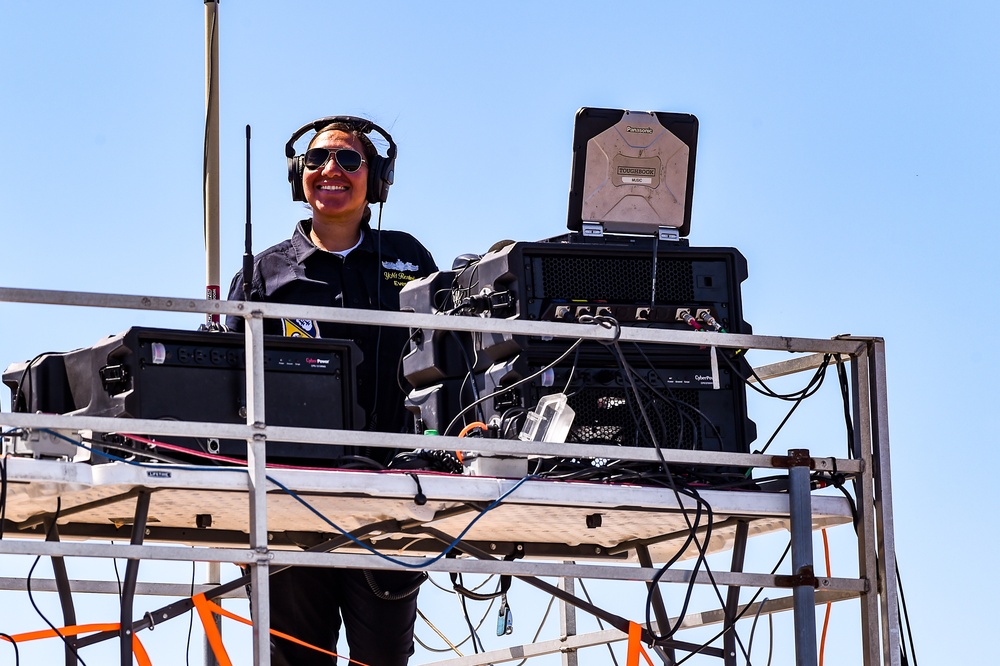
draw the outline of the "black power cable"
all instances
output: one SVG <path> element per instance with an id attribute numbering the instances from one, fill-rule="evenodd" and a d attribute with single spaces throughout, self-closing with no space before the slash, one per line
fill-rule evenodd
<path id="1" fill-rule="evenodd" d="M 824 354 L 823 362 L 817 367 L 816 371 L 805 387 L 787 394 L 782 394 L 772 390 L 756 372 L 752 366 L 747 366 L 750 372 L 750 377 L 744 377 L 741 372 L 725 354 L 719 354 L 736 375 L 742 378 L 748 387 L 766 396 L 788 401 L 796 401 L 815 394 L 823 382 L 825 372 L 832 358 L 832 354 Z M 749 382 L 751 376 L 756 382 Z"/>
<path id="2" fill-rule="evenodd" d="M 682 492 L 663 456 L 658 436 L 648 411 L 644 404 L 644 398 L 635 381 L 635 372 L 627 362 L 618 342 L 620 331 L 617 321 L 609 317 L 590 317 L 586 321 L 615 328 L 616 334 L 610 342 L 604 343 L 612 352 L 621 376 L 628 379 L 624 396 L 636 425 L 636 438 L 642 437 L 643 425 L 650 444 L 656 450 L 669 487 L 674 491 L 678 505 L 689 528 L 688 537 L 676 556 L 661 569 L 653 580 L 654 587 L 660 578 L 694 542 L 698 555 L 695 567 L 696 572 L 703 567 L 715 586 L 717 595 L 722 598 L 707 563 L 707 544 L 711 538 L 711 507 L 693 490 L 684 487 L 683 493 L 695 500 L 696 511 L 694 521 L 680 496 Z M 657 637 L 652 630 L 650 612 L 652 599 L 647 597 L 647 631 L 659 642 L 667 642 L 680 627 L 693 594 L 694 578 L 693 576 L 685 595 L 679 620 L 675 627 L 667 627 L 666 633 Z M 697 538 L 703 512 L 709 515 L 704 543 Z M 583 340 L 577 340 L 558 360 L 546 367 L 552 367 L 568 356 L 569 352 L 577 350 Z M 662 396 L 664 402 L 677 409 L 676 401 Z M 654 412 L 654 416 L 662 423 L 662 415 Z M 685 415 L 693 427 L 690 415 Z M 640 439 L 633 443 L 639 445 Z"/>
<path id="3" fill-rule="evenodd" d="M 853 422 L 851 411 L 850 394 L 850 389 L 845 366 L 842 358 L 838 355 L 835 360 L 844 409 L 845 422 L 849 455 L 854 455 L 855 441 Z"/>
<path id="4" fill-rule="evenodd" d="M 589 603 L 593 604 L 594 603 L 584 583 L 582 577 L 576 581 L 578 581 L 585 597 Z M 612 661 L 614 666 L 618 666 L 618 663 L 613 651 L 609 642 L 606 644 Z M 604 624 L 599 617 L 594 619 L 596 619 L 599 629 L 604 630 Z M 550 598 L 550 606 L 552 600 Z"/>
<path id="5" fill-rule="evenodd" d="M 474 377 L 475 371 L 475 362 L 469 357 L 466 349 L 462 342 L 458 331 L 449 331 L 449 335 L 454 339 L 457 347 L 461 353 L 461 355 L 467 369 L 467 373 L 466 378 L 463 383 L 467 382 L 472 394 L 473 400 L 477 407 L 478 420 L 484 422 L 486 419 L 483 411 L 479 393 Z M 460 388 L 459 395 L 463 392 Z"/>
<path id="6" fill-rule="evenodd" d="M 31 407 L 28 403 L 30 394 L 24 389 L 27 384 L 30 391 L 31 377 L 30 371 L 34 365 L 46 356 L 64 356 L 64 353 L 48 351 L 37 355 L 27 362 L 21 373 L 16 386 L 13 391 L 11 409 L 12 412 L 27 412 L 31 411 Z"/>
<path id="7" fill-rule="evenodd" d="M 190 654 L 193 631 L 194 614 L 193 612 L 188 614 L 189 616 L 189 620 L 186 639 L 185 662 L 186 666 L 190 666 Z M 196 563 L 192 560 L 192 569 L 190 587 L 190 597 L 194 598 L 195 589 Z"/>
<path id="8" fill-rule="evenodd" d="M 479 654 L 480 651 L 486 652 L 478 633 L 478 630 L 489 614 L 495 599 L 491 601 L 483 617 L 479 623 L 474 626 L 470 617 L 466 602 L 466 595 L 462 594 L 457 594 L 465 621 L 469 630 L 469 635 L 472 640 L 473 649 L 475 654 Z M 458 580 L 461 581 L 461 574 L 458 574 Z"/>
<path id="9" fill-rule="evenodd" d="M 832 354 L 825 354 L 823 360 L 805 387 L 789 394 L 782 394 L 773 390 L 760 378 L 755 369 L 749 366 L 750 374 L 756 381 L 751 383 L 748 377 L 744 377 L 741 372 L 725 354 L 718 354 L 735 374 L 742 379 L 746 385 L 762 395 L 786 401 L 795 402 L 791 408 L 773 432 L 763 447 L 755 453 L 762 454 L 766 451 L 786 424 L 803 400 L 816 394 L 821 387 L 825 377 L 825 372 L 832 358 Z"/>
<path id="10" fill-rule="evenodd" d="M 704 412 L 673 397 L 669 388 L 665 388 L 667 394 L 663 394 L 661 390 L 653 386 L 647 378 L 633 370 L 633 375 L 662 400 L 673 403 L 680 407 L 685 408 L 679 410 L 683 417 L 687 419 L 691 424 L 695 423 L 685 409 L 695 413 L 703 422 L 711 428 L 713 432 L 720 442 L 725 441 L 718 427 Z M 649 358 L 640 345 L 636 343 L 632 343 L 637 351 L 644 360 L 650 369 L 655 369 L 656 365 Z M 720 357 L 725 355 L 720 353 Z"/>
<path id="11" fill-rule="evenodd" d="M 20 663 L 19 658 L 19 653 L 16 642 L 13 637 L 5 633 L 0 632 L 0 642 L 8 642 L 12 647 L 14 651 L 15 661 L 15 666 L 19 666 Z"/>
<path id="12" fill-rule="evenodd" d="M 704 541 L 697 539 L 697 526 L 692 524 L 679 497 L 680 490 L 676 485 L 671 471 L 664 457 L 647 412 L 643 407 L 641 397 L 634 378 L 639 375 L 631 368 L 616 341 L 613 345 L 621 369 L 635 395 L 643 419 L 668 480 L 670 486 L 678 497 L 678 502 L 689 528 L 688 539 L 672 560 L 662 567 L 653 580 L 647 596 L 646 611 L 646 628 L 653 637 L 651 612 L 655 588 L 660 578 L 687 549 L 688 545 L 693 541 L 698 551 L 698 556 L 676 624 L 654 640 L 669 640 L 680 629 L 694 590 L 694 578 L 698 571 L 703 567 L 723 608 L 727 605 L 707 561 L 707 547 L 711 540 L 711 534 L 714 521 L 711 506 L 693 489 L 685 487 L 684 492 L 696 501 L 700 513 L 702 503 L 708 515 Z M 747 652 L 737 634 L 737 642 L 746 657 Z M 710 423 L 706 416 L 699 411 L 699 415 Z M 716 428 L 717 437 L 722 440 L 721 435 Z"/>
<path id="13" fill-rule="evenodd" d="M 766 597 L 761 601 L 757 611 L 754 616 L 753 621 L 751 625 L 750 634 L 747 645 L 747 664 L 751 663 L 749 657 L 752 653 L 753 642 L 755 635 L 757 623 L 764 608 L 769 599 Z M 770 620 L 770 613 L 767 618 Z"/>
<path id="14" fill-rule="evenodd" d="M 80 656 L 75 645 L 45 616 L 34 600 L 31 586 L 31 582 L 34 571 L 41 559 L 41 556 L 37 556 L 29 570 L 26 580 L 26 585 L 29 601 L 38 615 L 54 632 L 63 642 L 68 650 L 76 657 L 80 664 L 86 666 L 85 662 Z M 55 529 L 61 510 L 61 498 L 57 498 L 56 507 L 54 514 L 51 518 L 46 534 L 46 541 L 50 541 Z"/>
<path id="15" fill-rule="evenodd" d="M 467 636 L 461 641 L 457 643 L 452 643 L 439 632 L 438 633 L 450 646 L 443 648 L 437 648 L 429 645 L 416 636 L 414 636 L 415 641 L 422 647 L 429 652 L 438 653 L 455 652 L 467 642 L 472 639 L 472 635 Z M 427 579 L 433 586 L 442 592 L 456 596 L 459 594 L 453 588 L 445 587 L 437 583 L 432 576 Z M 483 616 L 475 626 L 477 631 L 481 628 L 486 619 L 489 615 L 496 600 L 491 598 L 490 602 Z M 490 575 L 481 583 L 472 589 L 477 591 L 487 585 L 496 575 Z M 421 616 L 436 632 L 438 630 L 426 619 L 428 618 Z"/>
<path id="16" fill-rule="evenodd" d="M 647 595 L 646 608 L 646 628 L 657 643 L 668 640 L 680 629 L 694 590 L 694 582 L 698 571 L 705 565 L 707 571 L 706 546 L 710 541 L 712 528 L 711 507 L 697 492 L 689 488 L 678 487 L 674 480 L 671 470 L 665 459 L 651 423 L 642 403 L 633 372 L 626 372 L 627 384 L 636 396 L 637 404 L 653 445 L 689 530 L 686 540 L 674 556 L 654 576 Z M 671 627 L 667 627 L 664 633 L 657 635 L 652 629 L 652 616 L 653 592 L 662 576 L 686 551 L 691 543 L 695 544 L 698 554 L 676 624 Z M 696 506 L 695 518 L 693 522 L 682 500 L 681 493 L 695 500 Z M 698 538 L 697 534 L 703 510 L 708 512 L 708 520 L 705 527 L 705 539 L 703 544 Z M 616 343 L 615 348 L 622 363 L 625 367 L 624 356 Z"/>
<path id="17" fill-rule="evenodd" d="M 505 387 L 484 396 L 463 408 L 452 420 L 441 434 L 446 436 L 463 416 L 466 412 L 488 400 L 509 391 L 511 391 L 521 385 L 531 381 L 542 374 L 547 370 L 557 365 L 572 353 L 582 342 L 582 338 L 574 342 L 567 350 L 554 361 L 537 371 Z"/>
<path id="18" fill-rule="evenodd" d="M 905 631 L 910 647 L 909 653 L 912 657 L 912 662 L 913 666 L 917 666 L 917 661 L 916 654 L 908 612 L 905 599 L 901 577 L 899 570 L 898 562 L 897 560 L 895 569 L 897 584 L 899 591 L 899 600 L 902 610 L 900 617 L 900 623 L 905 625 Z M 906 659 L 907 655 L 904 648 L 903 655 L 903 663 L 908 663 Z M 901 625 L 899 633 L 903 634 L 903 628 Z M 905 648 L 905 642 L 901 641 L 902 646 Z"/>
<path id="19" fill-rule="evenodd" d="M 763 592 L 765 588 L 758 588 L 756 592 L 744 606 L 743 610 L 734 617 L 732 624 L 725 626 L 711 638 L 703 644 L 706 647 L 723 636 L 734 627 L 736 622 L 742 618 L 752 606 L 756 600 Z M 791 550 L 791 542 L 789 542 L 778 561 L 771 571 L 771 575 L 774 575 Z M 679 666 L 691 658 L 695 656 L 696 652 L 691 652 L 689 655 L 677 661 L 675 666 Z"/>

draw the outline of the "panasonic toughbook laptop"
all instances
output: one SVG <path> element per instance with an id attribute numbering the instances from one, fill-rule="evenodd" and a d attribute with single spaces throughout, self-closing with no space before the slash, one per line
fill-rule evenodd
<path id="1" fill-rule="evenodd" d="M 675 229 L 678 236 L 688 236 L 690 224 L 698 125 L 697 117 L 688 114 L 591 108 L 581 108 L 576 115 L 573 145 L 573 161 L 567 226 L 586 235 L 603 233 L 655 234 L 661 229 Z"/>

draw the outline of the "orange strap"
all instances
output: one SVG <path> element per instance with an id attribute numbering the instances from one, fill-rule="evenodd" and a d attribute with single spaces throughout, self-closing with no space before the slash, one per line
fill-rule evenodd
<path id="1" fill-rule="evenodd" d="M 133 631 L 133 641 L 132 648 L 133 654 L 138 662 L 138 666 L 152 666 L 148 653 L 140 641 L 137 634 Z"/>
<path id="2" fill-rule="evenodd" d="M 642 632 L 641 627 L 638 623 L 629 621 L 629 633 L 626 662 L 626 666 L 639 666 L 639 656 L 641 655 L 649 666 L 655 666 L 642 645 Z"/>
<path id="3" fill-rule="evenodd" d="M 212 617 L 212 608 L 215 604 L 207 600 L 203 592 L 192 597 L 193 603 L 200 619 L 207 639 L 219 666 L 232 666 L 232 663 L 226 651 L 219 631 Z"/>
<path id="4" fill-rule="evenodd" d="M 75 636 L 82 633 L 105 631 L 112 631 L 117 632 L 121 626 L 117 623 L 110 624 L 93 624 L 64 627 L 57 632 L 51 629 L 23 633 L 10 637 L 16 642 L 24 642 L 59 636 Z"/>
<path id="5" fill-rule="evenodd" d="M 232 666 L 224 647 L 218 629 L 212 619 L 211 613 L 215 613 L 221 616 L 249 626 L 254 626 L 251 621 L 226 610 L 221 606 L 207 599 L 203 593 L 192 597 L 193 602 L 203 623 L 210 645 L 220 666 Z M 346 659 L 336 653 L 313 645 L 295 637 L 276 630 L 271 629 L 270 634 L 287 640 L 302 646 L 339 659 Z M 349 664 L 355 664 L 359 666 L 368 666 L 362 662 L 346 658 Z"/>
<path id="6" fill-rule="evenodd" d="M 112 631 L 117 632 L 120 628 L 120 623 L 98 623 L 93 624 L 69 626 L 61 628 L 57 633 L 54 629 L 49 629 L 19 634 L 10 637 L 14 643 L 25 642 L 59 636 L 75 636 L 83 633 Z M 132 650 L 139 666 L 151 666 L 151 662 L 148 654 L 137 635 L 133 632 Z M 7 640 L 7 637 L 0 637 L 0 640 Z"/>

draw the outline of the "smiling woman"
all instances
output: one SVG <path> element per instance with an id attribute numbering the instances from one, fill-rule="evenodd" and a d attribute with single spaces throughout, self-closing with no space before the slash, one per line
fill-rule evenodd
<path id="1" fill-rule="evenodd" d="M 312 216 L 299 222 L 291 238 L 255 256 L 249 300 L 299 304 L 399 311 L 399 292 L 407 282 L 438 270 L 429 252 L 410 234 L 371 228 L 369 203 L 383 203 L 392 182 L 395 145 L 390 136 L 368 120 L 346 116 L 320 119 L 296 132 L 286 146 L 293 199 L 307 202 Z M 284 570 L 271 577 L 270 596 L 272 627 L 325 649 L 335 650 L 342 623 L 354 661 L 381 666 L 405 666 L 414 649 L 413 626 L 416 616 L 417 591 L 426 575 L 407 571 L 374 571 L 301 567 Z M 362 353 L 356 390 L 359 405 L 365 412 L 364 429 L 392 433 L 412 431 L 397 373 L 408 330 L 305 320 L 266 320 L 263 327 L 266 334 L 348 339 L 356 342 Z M 280 639 L 272 643 L 273 665 L 317 666 L 331 662 L 319 653 Z M 395 451 L 383 454 L 344 448 L 341 457 L 314 461 L 318 466 L 347 467 L 387 465 Z M 366 134 L 377 129 L 389 142 L 388 156 L 382 157 Z M 291 145 L 311 129 L 316 132 L 304 154 L 296 155 Z M 243 298 L 244 275 L 240 271 L 232 282 L 229 299 Z M 243 318 L 231 318 L 226 322 L 233 330 L 243 330 Z"/>

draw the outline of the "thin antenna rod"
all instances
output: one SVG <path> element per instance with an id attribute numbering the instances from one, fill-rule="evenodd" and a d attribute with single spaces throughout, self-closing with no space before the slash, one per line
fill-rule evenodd
<path id="1" fill-rule="evenodd" d="M 250 301 L 254 267 L 252 245 L 251 202 L 251 180 L 250 157 L 251 126 L 247 123 L 246 128 L 246 212 L 245 235 L 245 251 L 243 257 L 243 290 L 244 300 Z"/>

